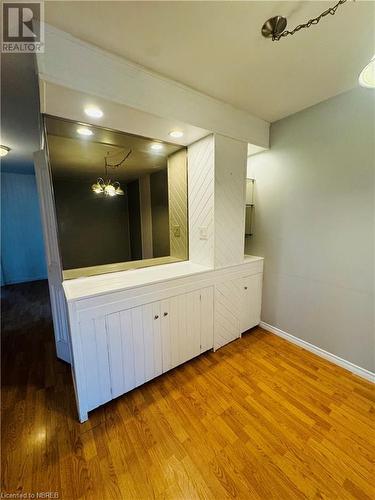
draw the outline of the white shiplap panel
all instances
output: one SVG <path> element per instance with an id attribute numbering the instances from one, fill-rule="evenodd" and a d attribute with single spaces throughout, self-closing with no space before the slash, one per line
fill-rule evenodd
<path id="1" fill-rule="evenodd" d="M 241 284 L 240 280 L 231 280 L 226 282 L 220 283 L 215 286 L 215 339 L 214 346 L 215 350 L 232 341 L 240 336 L 240 325 L 242 298 L 241 289 Z"/>
<path id="2" fill-rule="evenodd" d="M 212 267 L 214 258 L 214 148 L 214 136 L 210 135 L 193 144 L 188 147 L 188 175 L 189 229 L 189 257 L 191 262 Z M 201 239 L 200 234 L 200 228 L 205 228 L 207 235 L 207 239 Z"/>
<path id="3" fill-rule="evenodd" d="M 216 134 L 215 139 L 215 245 L 214 252 L 215 268 L 225 267 L 243 262 L 244 254 L 245 195 L 247 144 Z"/>

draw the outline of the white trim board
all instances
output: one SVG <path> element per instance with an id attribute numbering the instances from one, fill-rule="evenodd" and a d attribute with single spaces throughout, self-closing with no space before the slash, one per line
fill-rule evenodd
<path id="1" fill-rule="evenodd" d="M 301 339 L 283 331 L 278 328 L 261 321 L 259 325 L 261 328 L 274 334 L 315 354 L 357 375 L 375 384 L 375 373 L 358 366 L 344 359 Z"/>
<path id="2" fill-rule="evenodd" d="M 236 108 L 229 104 L 202 93 L 178 82 L 162 76 L 132 62 L 76 38 L 65 32 L 45 23 L 45 46 L 49 48 L 43 53 L 37 54 L 37 62 L 39 79 L 51 83 L 128 106 L 157 116 L 175 120 L 265 148 L 269 148 L 269 131 L 270 123 L 255 116 L 246 111 Z"/>

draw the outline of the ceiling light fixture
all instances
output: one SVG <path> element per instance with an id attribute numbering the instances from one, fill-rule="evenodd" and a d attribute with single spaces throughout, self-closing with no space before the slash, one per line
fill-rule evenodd
<path id="1" fill-rule="evenodd" d="M 273 41 L 279 41 L 280 39 L 289 35 L 293 35 L 297 32 L 304 28 L 308 28 L 312 25 L 318 24 L 322 18 L 328 15 L 334 15 L 340 5 L 344 4 L 348 0 L 340 0 L 332 7 L 331 7 L 319 15 L 318 17 L 311 19 L 305 23 L 296 26 L 293 30 L 289 31 L 285 29 L 287 25 L 287 19 L 282 16 L 276 16 L 269 19 L 263 24 L 261 32 L 264 37 L 268 38 L 272 38 Z"/>
<path id="2" fill-rule="evenodd" d="M 11 149 L 10 148 L 6 146 L 0 145 L 0 157 L 3 157 L 7 155 Z"/>
<path id="3" fill-rule="evenodd" d="M 101 118 L 103 115 L 103 111 L 97 107 L 93 106 L 89 106 L 84 109 L 85 114 L 90 117 L 95 118 Z"/>
<path id="4" fill-rule="evenodd" d="M 77 130 L 78 135 L 89 136 L 93 135 L 93 131 L 90 129 L 86 127 L 80 127 Z"/>
<path id="5" fill-rule="evenodd" d="M 374 89 L 375 87 L 375 55 L 374 55 L 369 64 L 366 65 L 366 66 L 361 72 L 359 76 L 359 83 L 362 87 Z"/>
<path id="6" fill-rule="evenodd" d="M 110 158 L 109 152 L 104 158 L 105 166 L 105 174 L 106 178 L 104 179 L 101 177 L 97 178 L 97 181 L 91 187 L 91 189 L 94 193 L 112 197 L 118 195 L 123 195 L 125 194 L 118 181 L 112 181 L 108 174 L 108 168 L 116 169 L 122 165 L 132 152 L 132 150 L 128 150 L 130 151 L 122 158 L 120 162 L 116 163 L 109 162 Z M 118 156 L 118 154 L 115 155 Z"/>
<path id="7" fill-rule="evenodd" d="M 181 131 L 177 130 L 173 130 L 169 132 L 169 136 L 173 138 L 180 138 L 185 134 Z"/>
<path id="8" fill-rule="evenodd" d="M 151 149 L 155 150 L 156 151 L 161 150 L 163 148 L 163 144 L 159 143 L 155 143 L 151 145 Z"/>

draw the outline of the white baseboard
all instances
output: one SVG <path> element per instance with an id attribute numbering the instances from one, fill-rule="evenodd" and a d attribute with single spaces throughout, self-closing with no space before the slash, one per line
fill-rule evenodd
<path id="1" fill-rule="evenodd" d="M 310 343 L 283 331 L 278 328 L 261 321 L 259 325 L 262 328 L 274 334 L 283 338 L 288 341 L 297 345 L 335 364 L 340 366 L 357 375 L 371 382 L 375 383 L 375 373 L 358 366 L 346 360 L 324 350 Z"/>

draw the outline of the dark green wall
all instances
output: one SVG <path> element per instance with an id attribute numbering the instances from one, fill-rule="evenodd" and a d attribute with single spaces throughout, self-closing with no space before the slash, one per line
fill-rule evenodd
<path id="1" fill-rule="evenodd" d="M 91 191 L 89 182 L 85 180 L 59 179 L 54 179 L 54 188 L 60 245 L 63 264 L 63 269 L 70 269 L 121 262 L 131 260 L 129 230 L 129 222 L 127 200 L 127 196 L 104 197 Z"/>
<path id="2" fill-rule="evenodd" d="M 152 216 L 153 248 L 153 256 L 157 257 L 170 256 L 169 224 L 168 195 L 168 184 L 167 169 L 165 169 L 150 175 L 151 204 Z"/>

